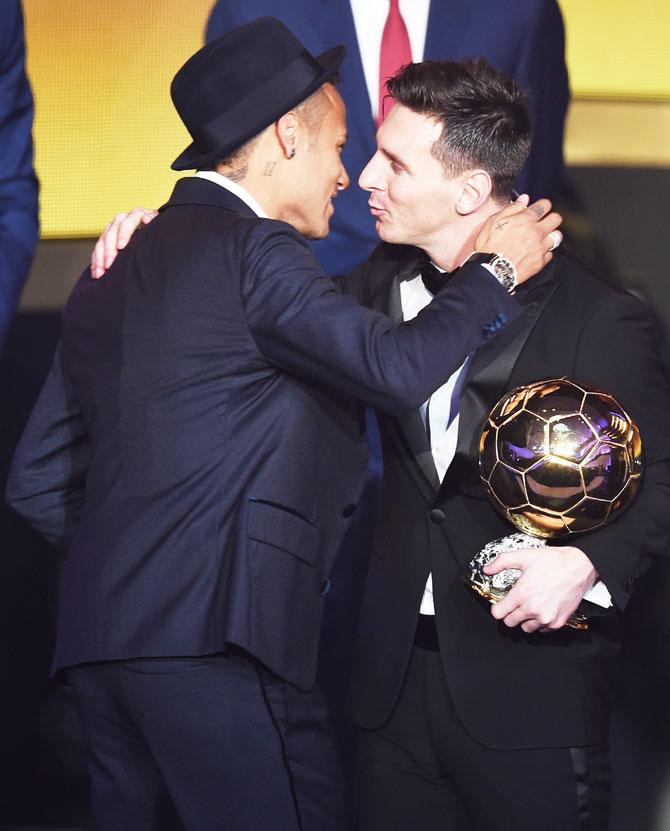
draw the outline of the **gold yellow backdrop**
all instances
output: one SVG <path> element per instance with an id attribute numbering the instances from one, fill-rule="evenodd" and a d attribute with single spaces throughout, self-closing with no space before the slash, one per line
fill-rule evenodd
<path id="1" fill-rule="evenodd" d="M 201 44 L 211 0 L 113 0 L 104 4 L 85 0 L 24 0 L 29 71 L 36 101 L 35 137 L 37 170 L 42 184 L 41 208 L 43 237 L 95 236 L 116 211 L 137 205 L 157 206 L 166 200 L 176 175 L 168 167 L 189 139 L 172 108 L 169 96 L 169 81 L 180 64 Z M 569 66 L 575 102 L 568 127 L 568 158 L 577 162 L 594 162 L 660 164 L 668 161 L 670 141 L 670 4 L 661 0 L 560 0 L 566 22 Z"/>
<path id="2" fill-rule="evenodd" d="M 211 0 L 110 0 L 101 4 L 92 0 L 24 0 L 28 66 L 36 104 L 34 133 L 37 171 L 42 184 L 41 215 L 43 237 L 95 236 L 116 211 L 136 205 L 160 206 L 167 198 L 176 175 L 168 169 L 171 162 L 189 140 L 171 104 L 168 84 L 177 69 L 201 44 Z"/>

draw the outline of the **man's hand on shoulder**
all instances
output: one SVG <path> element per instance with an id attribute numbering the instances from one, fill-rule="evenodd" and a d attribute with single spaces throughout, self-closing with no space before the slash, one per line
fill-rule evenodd
<path id="1" fill-rule="evenodd" d="M 501 554 L 483 570 L 490 576 L 507 568 L 521 569 L 522 574 L 504 599 L 493 605 L 491 611 L 493 617 L 504 622 L 509 627 L 521 626 L 523 632 L 530 633 L 538 630 L 547 631 L 562 628 L 579 605 L 586 591 L 594 585 L 599 576 L 592 563 L 580 549 L 570 546 L 551 546 L 541 549 L 522 549 Z"/>
<path id="2" fill-rule="evenodd" d="M 112 221 L 108 224 L 95 245 L 91 258 L 91 275 L 93 279 L 99 279 L 113 263 L 119 251 L 125 248 L 133 234 L 140 225 L 146 225 L 158 215 L 158 211 L 142 208 L 136 208 L 131 211 L 117 214 Z"/>
<path id="3" fill-rule="evenodd" d="M 488 218 L 484 224 L 475 242 L 475 252 L 495 253 L 508 260 L 515 266 L 517 284 L 523 283 L 543 269 L 552 259 L 552 251 L 563 238 L 557 229 L 562 223 L 562 216 L 551 210 L 551 202 L 547 199 L 541 199 L 529 205 L 529 197 L 525 194 Z"/>

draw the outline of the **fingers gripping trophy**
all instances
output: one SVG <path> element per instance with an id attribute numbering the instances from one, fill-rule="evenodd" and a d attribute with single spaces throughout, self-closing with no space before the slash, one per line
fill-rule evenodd
<path id="1" fill-rule="evenodd" d="M 480 443 L 480 474 L 492 503 L 519 531 L 489 543 L 472 560 L 465 578 L 472 588 L 493 603 L 502 599 L 520 576 L 521 570 L 509 568 L 488 577 L 483 567 L 505 551 L 523 548 L 542 548 L 551 539 L 564 538 L 600 527 L 616 519 L 631 503 L 639 487 L 643 470 L 641 438 L 637 426 L 612 396 L 600 390 L 564 377 L 542 381 L 519 387 L 504 396 L 491 411 L 482 433 Z M 576 612 L 567 623 L 574 628 L 587 628 L 587 617 Z"/>

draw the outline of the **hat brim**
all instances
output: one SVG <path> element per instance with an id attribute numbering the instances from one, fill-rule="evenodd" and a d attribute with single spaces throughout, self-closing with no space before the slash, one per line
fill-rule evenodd
<path id="1" fill-rule="evenodd" d="M 338 45 L 316 57 L 316 61 L 323 66 L 323 70 L 303 89 L 265 114 L 260 115 L 257 123 L 231 141 L 217 149 L 203 154 L 201 149 L 196 142 L 192 142 L 177 158 L 171 165 L 172 169 L 178 171 L 203 168 L 213 164 L 224 158 L 263 130 L 292 108 L 298 105 L 335 75 L 346 54 L 346 46 Z"/>

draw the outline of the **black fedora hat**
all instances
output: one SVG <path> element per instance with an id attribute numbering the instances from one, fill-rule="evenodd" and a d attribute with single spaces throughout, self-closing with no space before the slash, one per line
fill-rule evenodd
<path id="1" fill-rule="evenodd" d="M 193 141 L 172 164 L 174 170 L 194 169 L 210 165 L 225 157 L 310 95 L 335 74 L 346 53 L 345 47 L 340 44 L 315 58 L 280 20 L 272 17 L 262 17 L 232 30 L 203 47 L 184 64 L 174 77 L 171 87 L 172 100 Z"/>

